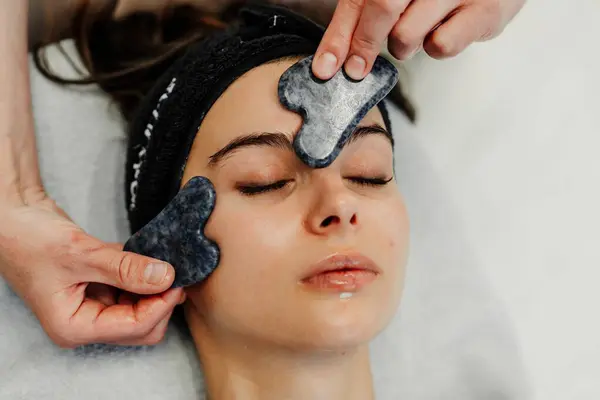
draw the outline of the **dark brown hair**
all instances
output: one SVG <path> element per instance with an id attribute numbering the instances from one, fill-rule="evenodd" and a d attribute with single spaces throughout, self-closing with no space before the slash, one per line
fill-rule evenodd
<path id="1" fill-rule="evenodd" d="M 74 43 L 80 58 L 87 71 L 87 75 L 78 69 L 75 63 L 61 46 L 60 50 L 81 77 L 74 79 L 65 78 L 54 73 L 48 62 L 45 47 L 36 47 L 33 53 L 33 59 L 37 68 L 47 79 L 60 84 L 73 84 L 78 85 L 97 84 L 116 101 L 125 119 L 129 122 L 139 102 L 148 92 L 163 73 L 185 50 L 189 44 L 216 31 L 224 29 L 234 21 L 238 6 L 230 8 L 220 15 L 208 14 L 190 6 L 176 6 L 166 7 L 163 13 L 138 12 L 116 20 L 113 16 L 117 1 L 112 0 L 100 7 L 84 2 L 76 12 L 73 30 Z"/>
<path id="2" fill-rule="evenodd" d="M 116 102 L 125 120 L 130 123 L 138 105 L 154 85 L 158 79 L 183 53 L 190 44 L 213 33 L 224 29 L 237 22 L 237 15 L 242 3 L 235 2 L 219 14 L 212 14 L 187 5 L 166 6 L 162 13 L 138 12 L 119 19 L 113 17 L 118 0 L 112 0 L 101 6 L 92 5 L 87 1 L 83 1 L 76 11 L 73 30 L 74 43 L 81 61 L 87 70 L 87 74 L 80 70 L 59 43 L 59 49 L 74 69 L 80 74 L 81 78 L 71 79 L 59 76 L 50 67 L 44 47 L 38 46 L 33 50 L 33 60 L 38 70 L 48 79 L 56 83 L 80 85 L 97 84 Z M 401 86 L 397 85 L 390 95 L 391 99 L 412 122 L 415 117 L 415 110 L 402 92 Z"/>

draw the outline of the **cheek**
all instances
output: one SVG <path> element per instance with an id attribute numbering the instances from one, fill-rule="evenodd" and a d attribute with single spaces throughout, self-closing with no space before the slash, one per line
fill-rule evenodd
<path id="1" fill-rule="evenodd" d="M 226 195 L 217 200 L 217 205 L 205 229 L 205 235 L 218 244 L 221 255 L 219 265 L 207 283 L 213 287 L 214 295 L 220 298 L 226 295 L 230 297 L 229 301 L 260 303 L 274 292 L 266 285 L 279 279 L 278 275 L 284 274 L 286 262 L 294 251 L 293 249 L 298 237 L 298 222 L 293 213 L 256 203 L 251 200 L 230 198 Z M 233 292 L 236 296 L 229 296 Z"/>
<path id="2" fill-rule="evenodd" d="M 410 236 L 410 223 L 404 202 L 400 196 L 391 204 L 389 211 L 390 221 L 394 221 L 393 225 L 389 223 L 390 237 L 389 245 L 394 253 L 398 253 L 401 258 L 400 261 L 404 261 L 408 251 Z"/>
<path id="3" fill-rule="evenodd" d="M 371 217 L 378 228 L 378 245 L 382 255 L 385 255 L 386 259 L 381 261 L 389 268 L 388 272 L 393 277 L 393 281 L 402 281 L 403 276 L 409 253 L 410 227 L 409 221 L 405 206 L 402 197 L 399 195 L 380 203 L 377 207 L 370 207 Z"/>
<path id="4" fill-rule="evenodd" d="M 224 198 L 220 204 L 218 203 L 205 229 L 206 235 L 218 243 L 224 256 L 229 259 L 241 259 L 248 263 L 256 259 L 264 261 L 266 257 L 277 258 L 279 254 L 286 254 L 290 245 L 298 235 L 297 212 L 287 211 L 278 207 L 271 207 L 267 205 L 252 204 L 252 200 L 228 199 Z"/>

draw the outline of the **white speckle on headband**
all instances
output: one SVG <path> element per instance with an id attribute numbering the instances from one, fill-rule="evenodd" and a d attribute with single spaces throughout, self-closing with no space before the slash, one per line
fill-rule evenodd
<path id="1" fill-rule="evenodd" d="M 138 185 L 138 180 L 141 168 L 145 159 L 147 148 L 151 138 L 154 125 L 158 121 L 159 115 L 159 109 L 161 105 L 169 96 L 175 88 L 176 78 L 173 78 L 171 82 L 166 89 L 165 93 L 161 95 L 154 110 L 152 112 L 152 123 L 148 123 L 146 128 L 144 131 L 144 135 L 147 139 L 146 145 L 142 147 L 138 154 L 138 162 L 133 164 L 134 178 L 130 186 L 130 190 L 131 198 L 129 206 L 129 210 L 134 210 L 136 206 L 136 197 Z"/>

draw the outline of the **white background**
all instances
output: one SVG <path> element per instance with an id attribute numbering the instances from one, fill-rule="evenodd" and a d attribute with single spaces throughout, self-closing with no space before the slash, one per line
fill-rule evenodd
<path id="1" fill-rule="evenodd" d="M 442 62 L 420 58 L 409 64 L 413 90 L 421 111 L 418 129 L 411 139 L 444 185 L 448 198 L 412 198 L 414 208 L 434 207 L 439 201 L 451 201 L 460 214 L 460 225 L 468 243 L 468 249 L 493 291 L 505 306 L 535 398 L 541 400 L 600 399 L 600 18 L 600 3 L 596 0 L 530 0 L 513 24 L 496 40 L 474 47 L 456 59 Z M 406 190 L 412 190 L 421 183 L 410 171 L 404 171 L 409 180 Z M 401 153 L 409 169 L 414 162 L 412 154 Z"/>

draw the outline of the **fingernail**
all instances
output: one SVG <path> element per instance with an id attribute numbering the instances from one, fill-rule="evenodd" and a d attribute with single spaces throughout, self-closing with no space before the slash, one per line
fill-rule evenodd
<path id="1" fill-rule="evenodd" d="M 327 51 L 318 58 L 316 66 L 315 71 L 319 78 L 324 79 L 328 79 L 332 77 L 336 73 L 337 61 L 337 57 L 333 54 Z"/>
<path id="2" fill-rule="evenodd" d="M 363 75 L 365 70 L 366 64 L 365 60 L 361 57 L 356 55 L 352 55 L 347 61 L 345 66 L 345 70 L 349 77 L 355 80 L 359 80 L 363 79 Z"/>
<path id="3" fill-rule="evenodd" d="M 168 270 L 167 264 L 161 263 L 151 263 L 147 265 L 144 274 L 144 278 L 146 281 L 148 283 L 156 285 L 161 283 L 166 278 Z"/>

